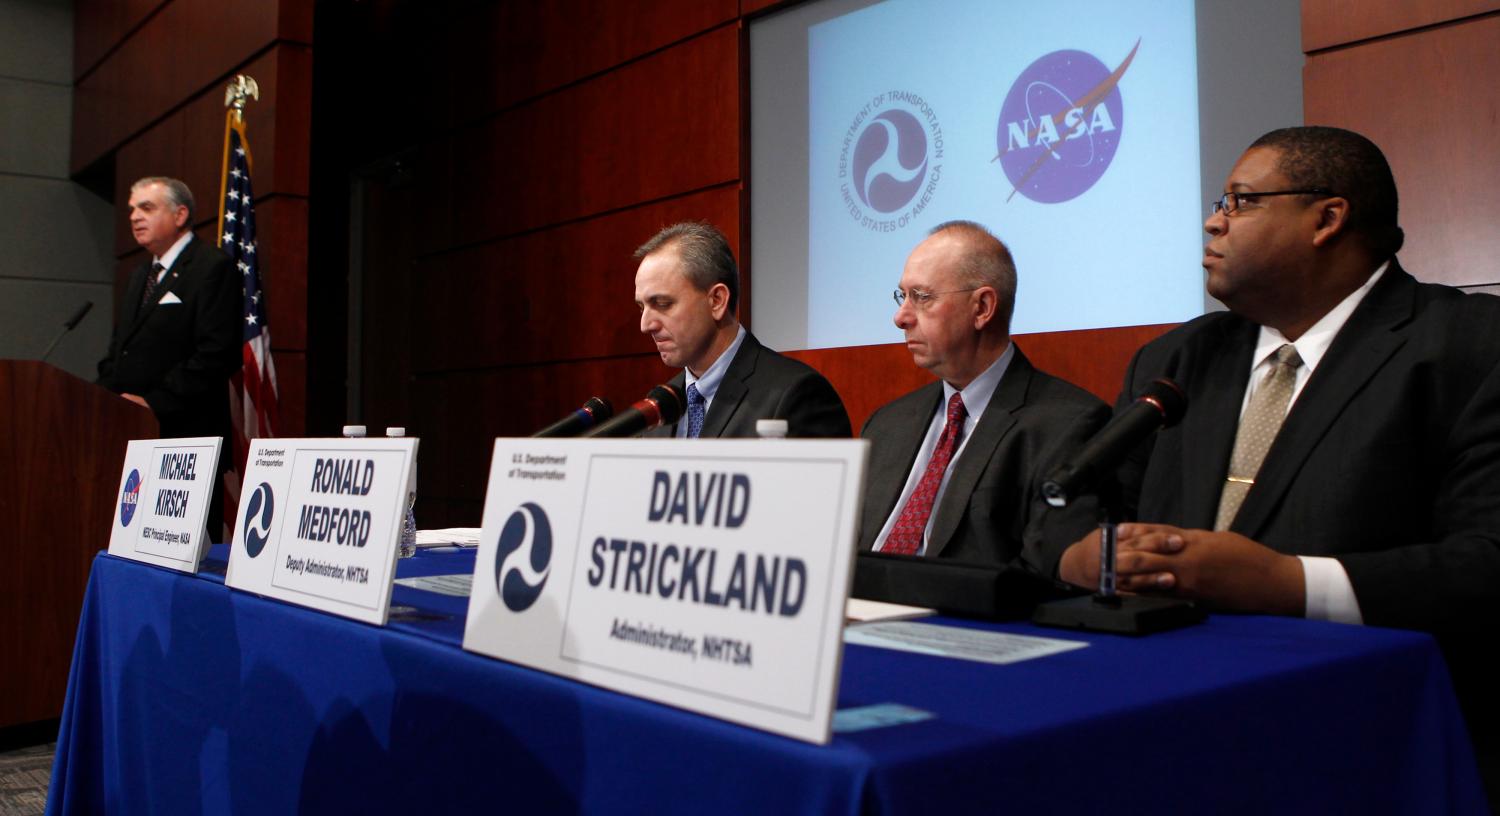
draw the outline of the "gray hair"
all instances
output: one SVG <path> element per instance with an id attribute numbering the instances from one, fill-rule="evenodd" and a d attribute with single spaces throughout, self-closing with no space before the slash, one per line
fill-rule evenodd
<path id="1" fill-rule="evenodd" d="M 997 314 L 1005 333 L 1009 332 L 1017 291 L 1017 273 L 1013 258 L 1007 246 L 982 225 L 972 221 L 954 220 L 942 223 L 931 229 L 928 236 L 935 236 L 941 233 L 951 233 L 965 242 L 965 251 L 956 272 L 962 286 L 975 288 L 986 286 L 994 288 L 997 294 Z"/>
<path id="2" fill-rule="evenodd" d="M 174 207 L 183 207 L 187 209 L 190 223 L 194 215 L 195 209 L 195 202 L 193 194 L 187 185 L 178 179 L 161 176 L 142 177 L 131 185 L 131 191 L 150 185 L 159 184 L 165 189 L 167 202 Z"/>
<path id="3" fill-rule="evenodd" d="M 685 221 L 665 227 L 635 250 L 633 257 L 639 260 L 670 247 L 677 248 L 686 276 L 698 290 L 706 291 L 718 283 L 723 283 L 729 291 L 728 312 L 734 314 L 737 306 L 739 291 L 739 273 L 737 264 L 726 238 L 720 230 L 705 221 Z"/>

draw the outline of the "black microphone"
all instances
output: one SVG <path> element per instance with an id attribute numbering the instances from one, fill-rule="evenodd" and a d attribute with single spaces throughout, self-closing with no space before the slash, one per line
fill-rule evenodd
<path id="1" fill-rule="evenodd" d="M 684 405 L 684 398 L 681 390 L 667 384 L 654 387 L 644 398 L 587 433 L 582 434 L 582 438 L 599 438 L 632 436 L 661 425 L 674 422 L 681 416 Z"/>
<path id="2" fill-rule="evenodd" d="M 1055 470 L 1042 486 L 1042 493 L 1049 505 L 1060 508 L 1095 486 L 1100 475 L 1112 470 L 1141 442 L 1160 428 L 1172 426 L 1180 420 L 1186 410 L 1187 398 L 1178 385 L 1166 378 L 1157 378 L 1148 384 L 1140 396 L 1089 440 L 1080 452 L 1068 462 Z"/>
<path id="3" fill-rule="evenodd" d="M 70 319 L 64 323 L 64 328 L 55 338 L 41 357 L 40 361 L 45 361 L 65 335 L 76 327 L 93 306 L 92 301 L 85 301 L 76 311 Z"/>
<path id="4" fill-rule="evenodd" d="M 590 398 L 578 409 L 559 420 L 533 434 L 531 438 L 549 438 L 574 437 L 590 429 L 600 422 L 607 420 L 614 414 L 611 404 L 603 398 L 595 396 Z"/>

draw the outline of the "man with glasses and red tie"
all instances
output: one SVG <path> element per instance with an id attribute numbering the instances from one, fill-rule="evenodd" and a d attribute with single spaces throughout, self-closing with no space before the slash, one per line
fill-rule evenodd
<path id="1" fill-rule="evenodd" d="M 1098 522 L 1094 509 L 1085 501 L 1062 513 L 1043 514 L 1039 486 L 1046 466 L 1090 436 L 1108 419 L 1107 405 L 1086 391 L 1035 369 L 1008 336 L 1016 289 L 1016 270 L 1009 250 L 982 226 L 969 222 L 949 222 L 936 227 L 908 258 L 895 297 L 898 307 L 893 321 L 903 330 L 914 362 L 940 379 L 882 407 L 871 416 L 860 434 L 872 442 L 859 537 L 860 550 L 891 554 L 949 558 L 1000 565 L 1024 560 L 1049 574 L 1056 569 L 1056 551 L 1043 546 L 1045 541 L 1071 541 Z"/>

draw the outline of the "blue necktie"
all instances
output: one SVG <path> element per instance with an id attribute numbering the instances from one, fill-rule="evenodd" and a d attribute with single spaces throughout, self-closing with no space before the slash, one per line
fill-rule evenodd
<path id="1" fill-rule="evenodd" d="M 687 387 L 688 406 L 687 419 L 688 423 L 687 438 L 699 438 L 703 425 L 705 413 L 705 400 L 694 383 Z"/>

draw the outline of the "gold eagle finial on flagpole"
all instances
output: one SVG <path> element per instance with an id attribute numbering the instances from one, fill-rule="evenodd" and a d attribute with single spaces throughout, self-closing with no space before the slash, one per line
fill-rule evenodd
<path id="1" fill-rule="evenodd" d="M 251 77 L 241 74 L 229 82 L 226 89 L 225 102 L 225 107 L 232 108 L 237 121 L 243 121 L 243 112 L 248 98 L 259 99 L 259 90 L 256 81 Z"/>

